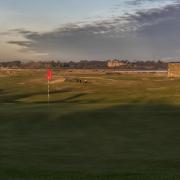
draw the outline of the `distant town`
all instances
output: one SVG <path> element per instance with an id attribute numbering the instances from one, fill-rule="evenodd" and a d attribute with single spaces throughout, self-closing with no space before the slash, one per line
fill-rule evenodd
<path id="1" fill-rule="evenodd" d="M 157 61 L 136 61 L 132 62 L 127 60 L 111 59 L 109 60 L 104 61 L 92 60 L 90 61 L 86 60 L 82 60 L 78 62 L 71 61 L 67 62 L 57 61 L 27 61 L 29 62 L 21 61 L 4 61 L 0 62 L 0 68 L 12 68 L 17 69 L 15 68 L 30 69 L 43 69 L 49 67 L 56 69 L 61 68 L 80 69 L 107 69 L 105 68 L 112 69 L 131 70 L 167 70 L 168 66 L 168 63 L 159 60 Z"/>

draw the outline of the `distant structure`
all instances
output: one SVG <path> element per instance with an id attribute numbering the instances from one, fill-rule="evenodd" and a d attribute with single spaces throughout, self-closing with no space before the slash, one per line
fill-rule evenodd
<path id="1" fill-rule="evenodd" d="M 174 63 L 169 63 L 168 66 L 168 77 L 172 78 L 176 77 L 180 77 L 180 63 L 176 63 L 178 62 Z"/>
<path id="2" fill-rule="evenodd" d="M 121 67 L 127 64 L 119 60 L 113 59 L 110 60 L 108 60 L 107 63 L 107 67 L 110 68 L 116 68 Z"/>

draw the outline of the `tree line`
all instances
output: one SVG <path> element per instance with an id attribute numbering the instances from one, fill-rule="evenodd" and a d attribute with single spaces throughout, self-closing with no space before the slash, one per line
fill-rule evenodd
<path id="1" fill-rule="evenodd" d="M 62 68 L 81 69 L 104 69 L 108 68 L 107 63 L 109 61 L 102 61 L 94 60 L 90 61 L 86 60 L 84 60 L 77 62 L 71 61 L 67 62 L 55 61 L 27 61 L 29 62 L 23 61 L 4 61 L 0 62 L 0 67 L 3 68 L 13 68 L 32 69 L 42 69 L 50 67 L 56 69 Z M 142 69 L 147 70 L 156 69 L 161 70 L 167 69 L 168 63 L 161 61 L 133 61 L 133 62 L 126 60 L 119 60 L 117 61 L 123 62 L 124 65 L 119 67 L 114 68 L 117 69 Z"/>

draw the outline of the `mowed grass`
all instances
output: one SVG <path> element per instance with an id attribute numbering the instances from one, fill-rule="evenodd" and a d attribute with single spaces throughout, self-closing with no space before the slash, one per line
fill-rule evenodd
<path id="1" fill-rule="evenodd" d="M 86 71 L 83 72 L 67 71 L 54 72 L 54 79 L 51 84 L 51 103 L 47 105 L 47 84 L 44 71 L 20 71 L 0 78 L 0 179 L 7 180 L 90 180 L 172 180 L 180 180 L 180 79 L 168 79 L 165 74 L 106 75 L 101 72 L 92 72 Z M 88 81 L 87 85 L 74 82 L 61 82 L 62 77 L 86 79 Z"/>

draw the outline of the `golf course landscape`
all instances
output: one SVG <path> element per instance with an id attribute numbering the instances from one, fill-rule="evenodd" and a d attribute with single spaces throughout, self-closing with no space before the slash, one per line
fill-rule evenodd
<path id="1" fill-rule="evenodd" d="M 110 74 L 103 70 L 70 70 L 53 70 L 53 78 L 50 82 L 50 101 L 48 104 L 46 70 L 0 70 L 0 179 L 5 180 L 180 180 L 180 79 L 176 79 L 168 78 L 166 73 L 148 73 Z"/>

